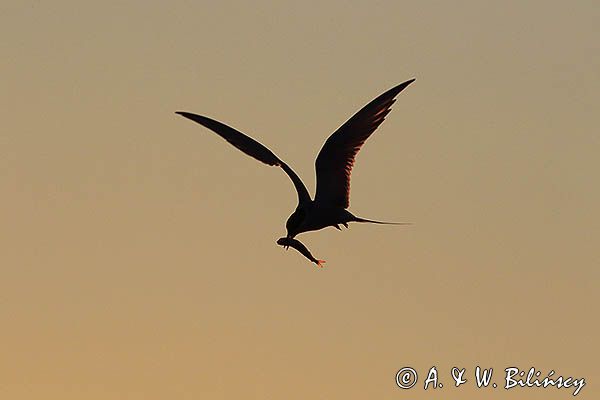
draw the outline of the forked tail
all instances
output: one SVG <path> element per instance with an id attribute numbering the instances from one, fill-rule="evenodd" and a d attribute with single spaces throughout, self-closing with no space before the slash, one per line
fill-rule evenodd
<path id="1" fill-rule="evenodd" d="M 368 223 L 380 224 L 391 225 L 412 225 L 412 223 L 408 222 L 391 222 L 381 221 L 366 219 L 358 217 L 354 217 L 353 222 Z"/>

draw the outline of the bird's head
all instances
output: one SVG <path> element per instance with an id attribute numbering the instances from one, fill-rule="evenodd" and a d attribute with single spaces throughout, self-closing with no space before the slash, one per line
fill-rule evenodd
<path id="1" fill-rule="evenodd" d="M 288 250 L 290 246 L 290 238 L 288 237 L 282 237 L 277 240 L 277 244 L 282 246 L 286 249 L 284 250 Z"/>
<path id="2" fill-rule="evenodd" d="M 305 218 L 306 214 L 305 210 L 301 208 L 297 208 L 290 216 L 286 222 L 287 236 L 289 238 L 293 238 L 301 232 L 300 228 Z"/>

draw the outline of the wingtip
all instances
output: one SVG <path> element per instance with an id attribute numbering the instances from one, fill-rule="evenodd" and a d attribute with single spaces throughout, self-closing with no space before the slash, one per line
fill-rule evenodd
<path id="1" fill-rule="evenodd" d="M 390 96 L 394 97 L 400 93 L 402 91 L 408 86 L 416 80 L 416 78 L 412 78 L 394 87 L 384 94 L 383 96 Z"/>
<path id="2" fill-rule="evenodd" d="M 412 78 L 398 85 L 397 88 L 401 90 L 405 88 L 416 80 L 416 78 Z"/>
<path id="3" fill-rule="evenodd" d="M 195 120 L 195 116 L 193 113 L 182 111 L 177 111 L 174 113 L 188 119 Z"/>

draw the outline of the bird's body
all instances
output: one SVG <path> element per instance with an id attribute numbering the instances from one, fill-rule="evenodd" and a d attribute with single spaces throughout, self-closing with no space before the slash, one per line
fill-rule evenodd
<path id="1" fill-rule="evenodd" d="M 314 201 L 313 201 L 298 207 L 295 211 L 288 219 L 286 226 L 289 237 L 294 237 L 301 233 L 319 230 L 330 226 L 335 227 L 339 225 L 347 225 L 347 223 L 352 221 L 354 216 L 347 210 L 339 207 L 329 207 L 326 205 L 320 204 Z"/>
<path id="2" fill-rule="evenodd" d="M 234 146 L 248 155 L 268 165 L 281 167 L 293 182 L 298 196 L 298 206 L 286 221 L 287 238 L 292 239 L 298 234 L 322 229 L 330 226 L 340 229 L 340 225 L 347 226 L 351 222 L 365 222 L 383 224 L 397 224 L 364 219 L 357 217 L 348 211 L 350 191 L 350 177 L 356 155 L 364 143 L 383 121 L 395 100 L 395 96 L 415 80 L 411 79 L 389 90 L 370 102 L 333 133 L 327 140 L 320 151 L 315 163 L 317 179 L 317 186 L 314 199 L 312 199 L 302 181 L 292 169 L 265 146 L 244 134 L 218 121 L 202 116 L 186 112 L 176 112 L 179 114 L 198 123 L 215 132 Z"/>

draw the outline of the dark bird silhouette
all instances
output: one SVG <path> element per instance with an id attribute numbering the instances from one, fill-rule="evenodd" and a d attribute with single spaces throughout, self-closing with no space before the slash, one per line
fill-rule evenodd
<path id="1" fill-rule="evenodd" d="M 270 150 L 260 143 L 235 129 L 213 119 L 187 112 L 178 111 L 177 114 L 196 122 L 214 132 L 246 154 L 268 165 L 281 167 L 293 182 L 298 196 L 298 205 L 286 222 L 287 238 L 292 239 L 300 233 L 318 230 L 331 226 L 341 230 L 340 225 L 347 227 L 349 222 L 402 225 L 406 223 L 384 222 L 357 217 L 348 211 L 350 191 L 350 179 L 356 156 L 364 143 L 384 120 L 399 93 L 416 79 L 411 79 L 385 92 L 365 106 L 340 127 L 327 139 L 319 153 L 315 162 L 317 183 L 314 201 L 310 196 L 303 182 L 293 170 Z M 302 252 L 301 248 L 296 243 L 288 240 L 291 246 Z"/>

